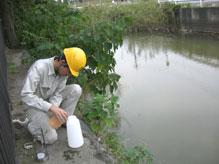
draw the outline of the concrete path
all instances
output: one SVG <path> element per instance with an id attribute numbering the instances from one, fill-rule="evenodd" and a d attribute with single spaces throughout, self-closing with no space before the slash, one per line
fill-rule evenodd
<path id="1" fill-rule="evenodd" d="M 61 127 L 57 130 L 58 136 L 58 140 L 52 145 L 47 145 L 47 149 L 49 156 L 49 160 L 45 164 L 95 164 L 114 163 L 112 156 L 110 156 L 108 152 L 104 151 L 104 145 L 97 142 L 97 137 L 93 136 L 88 127 L 82 121 L 81 123 L 82 130 L 85 143 L 81 148 L 77 149 L 73 149 L 68 147 L 67 139 L 67 135 L 66 128 Z M 29 66 L 26 64 L 21 64 L 20 58 L 28 54 L 26 51 L 17 50 L 15 51 L 6 49 L 6 54 L 8 59 L 9 71 L 8 76 L 9 90 L 10 96 L 12 103 L 14 109 L 12 113 L 12 119 L 19 119 L 23 121 L 26 117 L 26 111 L 22 107 L 22 103 L 21 103 L 19 94 L 22 86 L 22 82 L 25 77 L 27 70 Z M 32 137 L 28 131 L 26 127 L 22 127 L 14 124 L 14 129 L 16 141 L 16 148 L 19 164 L 33 164 L 38 163 L 36 160 L 36 154 L 34 148 L 32 148 L 27 150 L 23 147 L 25 143 L 32 142 Z"/>

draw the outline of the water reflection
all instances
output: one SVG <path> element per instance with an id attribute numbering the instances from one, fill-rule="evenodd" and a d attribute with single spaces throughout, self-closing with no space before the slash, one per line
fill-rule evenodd
<path id="1" fill-rule="evenodd" d="M 172 36 L 160 34 L 134 34 L 126 37 L 123 45 L 116 53 L 116 72 L 121 75 L 120 86 L 120 97 L 119 97 L 121 120 L 121 127 L 119 133 L 126 138 L 129 145 L 147 145 L 154 156 L 154 160 L 153 164 L 214 164 L 219 163 L 219 112 L 218 108 L 219 87 L 218 83 L 219 79 L 219 54 L 219 41 L 205 38 Z"/>
<path id="2" fill-rule="evenodd" d="M 183 56 L 198 62 L 210 65 L 215 67 L 219 67 L 219 51 L 218 44 L 219 46 L 219 41 L 217 40 L 208 39 L 200 37 L 188 37 L 168 35 L 152 34 L 143 34 L 139 33 L 141 34 L 133 34 L 128 36 L 128 47 L 127 52 L 129 52 L 133 54 L 135 63 L 135 68 L 137 69 L 138 67 L 137 58 L 142 55 L 144 55 L 145 60 L 154 58 L 157 55 L 162 51 L 162 53 L 166 54 L 166 65 L 169 66 L 168 56 L 167 51 L 171 51 L 176 54 L 183 55 Z"/>

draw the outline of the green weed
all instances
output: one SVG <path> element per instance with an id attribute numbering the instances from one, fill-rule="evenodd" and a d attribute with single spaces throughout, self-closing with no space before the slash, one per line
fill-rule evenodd
<path id="1" fill-rule="evenodd" d="M 14 65 L 9 65 L 8 68 L 8 72 L 14 72 L 16 68 L 16 66 Z"/>
<path id="2" fill-rule="evenodd" d="M 118 163 L 123 164 L 151 164 L 152 162 L 152 155 L 149 151 L 145 146 L 141 146 L 129 147 L 125 146 L 122 139 L 118 137 L 119 136 L 115 133 L 107 133 L 107 134 L 104 138 L 104 143 L 106 144 L 107 148 L 108 151 L 112 152 L 112 153 L 115 157 Z"/>
<path id="3" fill-rule="evenodd" d="M 86 102 L 82 107 L 82 112 L 83 118 L 90 126 L 93 131 L 97 133 L 100 131 L 104 131 L 106 128 L 110 128 L 114 125 L 117 118 L 115 112 L 116 108 L 120 107 L 119 106 L 117 103 L 118 98 L 116 96 L 112 95 L 111 97 L 107 98 L 107 97 L 103 95 L 97 94 L 91 100 Z"/>

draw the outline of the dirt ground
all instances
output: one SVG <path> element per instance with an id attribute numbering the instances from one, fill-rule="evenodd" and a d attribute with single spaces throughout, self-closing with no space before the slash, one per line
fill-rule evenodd
<path id="1" fill-rule="evenodd" d="M 67 142 L 67 137 L 66 128 L 61 127 L 57 130 L 58 136 L 58 140 L 52 145 L 48 145 L 46 146 L 49 156 L 49 160 L 44 163 L 49 164 L 78 164 L 76 163 L 85 164 L 95 164 L 114 163 L 113 157 L 109 153 L 104 150 L 104 145 L 97 141 L 97 138 L 92 134 L 87 125 L 80 121 L 81 123 L 82 131 L 84 139 L 84 144 L 81 148 L 75 149 L 69 148 Z M 11 100 L 13 107 L 12 115 L 12 119 L 19 119 L 23 121 L 26 117 L 26 111 L 23 109 L 21 100 L 20 99 L 20 92 L 22 85 L 23 79 L 24 79 L 29 66 L 28 64 L 21 64 L 21 58 L 26 56 L 29 54 L 24 50 L 12 50 L 6 49 L 6 54 L 8 61 L 8 78 L 9 92 Z M 23 127 L 14 125 L 14 130 L 16 141 L 16 148 L 18 160 L 20 164 L 32 164 L 37 163 L 35 150 L 34 148 L 28 149 L 28 150 L 24 148 L 24 144 L 33 141 L 32 137 L 25 126 Z"/>

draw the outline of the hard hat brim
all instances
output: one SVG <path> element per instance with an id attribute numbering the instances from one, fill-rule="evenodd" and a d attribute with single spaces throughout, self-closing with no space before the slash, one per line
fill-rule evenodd
<path id="1" fill-rule="evenodd" d="M 79 73 L 73 70 L 69 67 L 70 71 L 71 71 L 72 75 L 77 77 L 79 74 Z"/>

